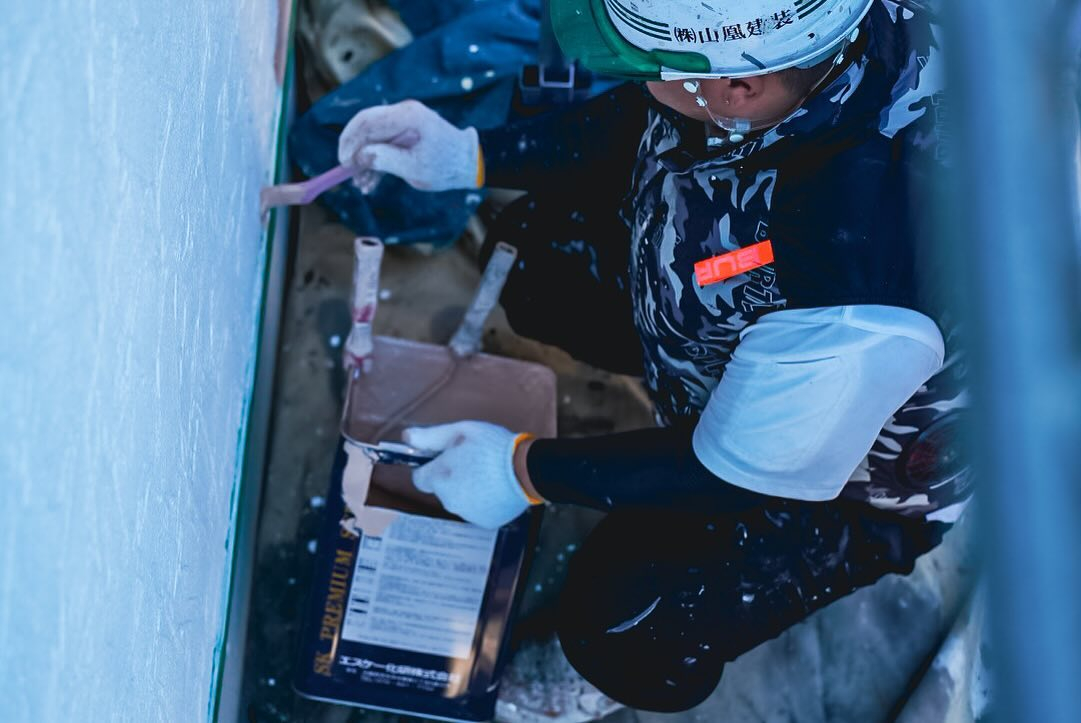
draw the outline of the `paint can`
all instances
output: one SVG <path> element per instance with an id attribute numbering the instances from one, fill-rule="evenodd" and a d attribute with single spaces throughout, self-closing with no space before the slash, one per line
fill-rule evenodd
<path id="1" fill-rule="evenodd" d="M 341 441 L 333 470 L 300 647 L 294 686 L 299 694 L 316 699 L 448 720 L 483 721 L 492 717 L 529 541 L 538 528 L 540 511 L 536 507 L 496 531 L 470 525 L 443 510 L 437 499 L 414 488 L 409 472 L 419 459 L 402 445 L 392 444 L 406 427 L 446 423 L 466 419 L 487 421 L 518 431 L 553 437 L 556 431 L 555 373 L 541 365 L 479 353 L 485 319 L 494 307 L 514 261 L 516 249 L 497 243 L 473 300 L 448 347 L 371 335 L 382 246 L 376 239 L 361 238 L 355 244 L 353 328 L 345 355 L 350 372 L 341 426 Z"/>
<path id="2" fill-rule="evenodd" d="M 479 419 L 544 436 L 555 436 L 556 390 L 554 373 L 545 366 L 480 353 L 462 357 L 441 346 L 375 336 L 369 369 L 350 380 L 342 437 L 332 475 L 311 590 L 303 624 L 294 686 L 298 693 L 309 698 L 446 720 L 483 721 L 492 717 L 526 556 L 540 516 L 536 508 L 498 530 L 489 531 L 464 523 L 441 509 L 437 500 L 413 488 L 408 466 L 376 464 L 348 439 L 371 441 L 398 440 L 403 427 Z M 449 382 L 402 418 L 395 419 L 418 391 L 431 388 L 450 372 Z"/>

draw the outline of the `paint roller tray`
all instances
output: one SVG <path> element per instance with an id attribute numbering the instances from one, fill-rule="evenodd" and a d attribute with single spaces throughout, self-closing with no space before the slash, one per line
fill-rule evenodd
<path id="1" fill-rule="evenodd" d="M 554 373 L 542 365 L 482 354 L 455 361 L 446 347 L 377 336 L 370 370 L 351 382 L 342 423 L 343 438 L 338 449 L 302 634 L 295 688 L 301 694 L 311 698 L 442 719 L 479 721 L 491 719 L 526 550 L 535 516 L 528 514 L 494 532 L 466 524 L 444 513 L 432 499 L 412 488 L 407 467 L 378 465 L 372 471 L 369 460 L 346 440 L 399 440 L 402 427 L 478 419 L 550 437 L 556 432 L 556 390 Z M 453 373 L 445 385 L 375 439 L 372 435 L 449 372 Z M 352 510 L 343 502 L 342 487 L 355 494 L 370 479 L 362 510 Z"/>

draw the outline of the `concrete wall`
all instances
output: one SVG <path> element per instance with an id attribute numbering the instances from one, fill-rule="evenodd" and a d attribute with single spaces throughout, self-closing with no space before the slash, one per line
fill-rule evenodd
<path id="1" fill-rule="evenodd" d="M 28 0 L 4 4 L 0 37 L 0 326 L 0 721 L 195 721 L 207 718 L 224 618 L 234 504 L 252 382 L 265 254 L 256 200 L 271 163 L 280 96 L 272 72 L 275 2 L 151 2 L 147 0 Z"/>

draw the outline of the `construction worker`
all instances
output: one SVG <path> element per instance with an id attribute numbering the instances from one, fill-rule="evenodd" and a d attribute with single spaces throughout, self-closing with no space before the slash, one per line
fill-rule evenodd
<path id="1" fill-rule="evenodd" d="M 964 371 L 938 258 L 928 242 L 925 193 L 948 155 L 940 130 L 942 91 L 938 30 L 927 8 L 891 0 L 722 0 L 712 5 L 686 0 L 551 0 L 552 25 L 565 52 L 598 72 L 633 80 L 581 105 L 486 132 L 455 128 L 418 102 L 362 110 L 342 131 L 339 156 L 362 175 L 385 171 L 430 191 L 489 185 L 527 190 L 489 228 L 487 247 L 504 240 L 520 250 L 502 300 L 513 329 L 604 369 L 645 377 L 659 427 L 580 439 L 540 439 L 476 421 L 406 431 L 407 443 L 442 453 L 414 474 L 414 482 L 465 519 L 492 528 L 543 501 L 584 505 L 609 512 L 573 559 L 561 600 L 557 635 L 569 663 L 603 694 L 622 704 L 655 711 L 680 711 L 702 702 L 718 684 L 724 664 L 840 597 L 889 573 L 910 571 L 916 558 L 938 544 L 970 495 L 970 476 L 956 445 Z M 584 720 L 589 714 L 562 710 L 560 720 Z"/>

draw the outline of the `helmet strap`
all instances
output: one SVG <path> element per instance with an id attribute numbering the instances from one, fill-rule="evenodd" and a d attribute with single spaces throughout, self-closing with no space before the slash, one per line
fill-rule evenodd
<path id="1" fill-rule="evenodd" d="M 751 136 L 763 133 L 779 125 L 789 118 L 819 92 L 831 84 L 844 73 L 855 59 L 863 54 L 868 41 L 866 33 L 856 30 L 852 37 L 844 42 L 843 46 L 833 57 L 833 61 L 820 79 L 786 112 L 775 117 L 758 120 L 730 117 L 714 113 L 708 105 L 703 106 L 711 120 L 707 122 L 707 145 L 712 147 L 742 144 Z"/>

